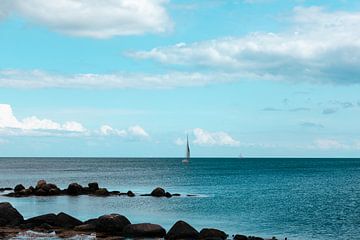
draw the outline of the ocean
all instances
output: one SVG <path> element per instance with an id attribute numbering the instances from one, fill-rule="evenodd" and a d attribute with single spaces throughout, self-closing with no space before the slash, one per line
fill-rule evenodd
<path id="1" fill-rule="evenodd" d="M 286 237 L 290 240 L 360 239 L 360 159 L 323 159 L 279 158 L 193 158 L 189 164 L 183 165 L 180 158 L 4 158 L 0 158 L 0 187 L 13 187 L 20 182 L 26 186 L 35 185 L 39 179 L 44 179 L 65 189 L 69 183 L 76 182 L 84 185 L 96 181 L 102 187 L 123 192 L 131 190 L 137 194 L 148 193 L 156 187 L 161 186 L 171 193 L 196 194 L 196 197 L 188 197 L 158 198 L 137 196 L 133 198 L 116 196 L 108 197 L 76 196 L 12 198 L 0 196 L 0 202 L 9 201 L 27 218 L 51 212 L 57 213 L 63 211 L 83 220 L 111 213 L 117 213 L 127 216 L 132 223 L 148 222 L 160 224 L 168 230 L 178 220 L 185 220 L 199 230 L 205 227 L 219 228 L 230 235 L 238 233 L 240 234 L 282 238 Z"/>

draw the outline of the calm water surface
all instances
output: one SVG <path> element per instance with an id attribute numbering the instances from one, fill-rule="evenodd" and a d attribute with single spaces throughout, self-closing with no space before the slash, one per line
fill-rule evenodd
<path id="1" fill-rule="evenodd" d="M 10 201 L 26 218 L 45 213 L 64 211 L 84 220 L 108 213 L 119 213 L 125 215 L 133 222 L 151 222 L 160 224 L 169 229 L 176 220 L 182 219 L 187 221 L 199 230 L 204 227 L 220 228 L 229 234 L 240 233 L 247 235 L 273 236 L 304 240 L 313 239 L 323 240 L 336 239 L 359 239 L 360 231 L 360 159 L 242 159 L 206 158 L 193 159 L 189 165 L 181 165 L 181 159 L 149 159 L 73 158 L 0 158 L 0 187 L 14 186 L 20 182 L 27 186 L 35 185 L 37 180 L 42 179 L 55 183 L 63 189 L 71 182 L 77 182 L 84 185 L 95 180 L 102 186 L 112 190 L 126 191 L 131 190 L 137 193 L 148 193 L 158 185 L 173 193 L 196 194 L 200 196 L 163 199 L 147 197 L 109 197 L 105 198 L 84 196 L 74 197 L 46 197 L 10 198 L 0 196 L 0 201 Z"/>

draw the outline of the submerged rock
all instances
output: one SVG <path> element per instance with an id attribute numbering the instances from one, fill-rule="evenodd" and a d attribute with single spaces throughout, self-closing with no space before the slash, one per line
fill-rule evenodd
<path id="1" fill-rule="evenodd" d="M 165 190 L 162 188 L 158 187 L 156 188 L 151 192 L 151 196 L 158 197 L 164 197 L 166 194 Z"/>
<path id="2" fill-rule="evenodd" d="M 124 216 L 117 214 L 111 214 L 109 215 L 104 215 L 100 217 L 96 220 L 96 231 L 110 233 L 117 234 L 121 234 L 125 226 L 126 226 L 132 223 Z"/>
<path id="3" fill-rule="evenodd" d="M 183 221 L 177 221 L 172 227 L 167 234 L 166 233 L 165 239 L 171 240 L 180 239 L 199 239 L 199 233 L 197 230 L 187 223 Z"/>
<path id="4" fill-rule="evenodd" d="M 220 230 L 211 228 L 205 228 L 200 231 L 200 239 L 205 240 L 223 240 L 227 239 L 228 235 L 224 232 Z"/>
<path id="5" fill-rule="evenodd" d="M 123 232 L 123 236 L 131 238 L 163 238 L 166 234 L 166 230 L 162 227 L 160 225 L 147 223 L 143 223 L 139 224 L 130 224 L 124 227 Z"/>
<path id="6" fill-rule="evenodd" d="M 16 226 L 22 223 L 24 220 L 23 216 L 9 203 L 7 202 L 2 202 L 4 203 L 0 203 L 0 213 L 1 225 L 4 226 L 8 225 L 11 226 Z"/>

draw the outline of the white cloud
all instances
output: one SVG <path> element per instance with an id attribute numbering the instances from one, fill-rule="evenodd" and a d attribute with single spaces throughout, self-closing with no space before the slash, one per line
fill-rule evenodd
<path id="1" fill-rule="evenodd" d="M 20 16 L 31 22 L 43 25 L 55 31 L 74 36 L 79 36 L 95 38 L 108 38 L 113 36 L 130 35 L 137 35 L 145 33 L 160 33 L 171 29 L 172 23 L 166 11 L 165 7 L 167 0 L 104 0 L 100 1 L 96 0 L 59 0 L 55 1 L 41 0 L 2 0 L 0 3 L 0 18 L 12 13 Z"/>
<path id="2" fill-rule="evenodd" d="M 137 137 L 144 138 L 148 138 L 149 136 L 149 134 L 141 127 L 137 125 L 133 126 L 132 126 L 128 128 L 128 131 L 130 135 Z"/>
<path id="3" fill-rule="evenodd" d="M 56 135 L 69 133 L 73 134 L 76 133 L 84 133 L 88 130 L 78 122 L 72 121 L 66 122 L 63 124 L 58 123 L 48 119 L 40 119 L 35 116 L 25 118 L 22 120 L 18 120 L 15 116 L 10 105 L 6 104 L 0 104 L 0 134 L 9 135 L 51 135 L 55 134 Z"/>
<path id="4" fill-rule="evenodd" d="M 35 116 L 29 117 L 19 120 L 15 117 L 11 106 L 7 104 L 0 104 L 0 135 L 5 136 L 90 136 L 94 137 L 101 136 L 115 136 L 123 138 L 139 140 L 149 139 L 150 135 L 139 125 L 130 126 L 127 130 L 117 129 L 107 125 L 101 126 L 99 130 L 94 130 L 94 131 L 86 129 L 81 123 L 74 121 L 68 121 L 62 124 L 48 119 L 40 119 Z"/>
<path id="5" fill-rule="evenodd" d="M 162 74 L 152 75 L 128 73 L 108 74 L 87 74 L 59 75 L 51 74 L 38 70 L 29 71 L 13 70 L 0 70 L 0 87 L 15 88 L 118 88 L 122 89 L 126 88 L 149 89 L 164 89 L 180 87 L 202 86 L 215 83 L 234 81 L 237 77 L 237 75 L 216 73 L 212 74 L 174 72 Z"/>
<path id="6" fill-rule="evenodd" d="M 240 75 L 242 79 L 255 79 L 293 81 L 328 82 L 345 84 L 360 83 L 360 12 L 327 12 L 323 9 L 318 7 L 302 8 L 294 8 L 293 25 L 288 31 L 277 33 L 253 33 L 243 37 L 231 37 L 199 42 L 188 44 L 182 43 L 167 47 L 155 48 L 151 50 L 128 53 L 132 57 L 140 59 L 152 59 L 165 64 L 173 64 L 189 66 L 199 66 L 217 70 L 221 72 L 236 73 Z"/>
<path id="7" fill-rule="evenodd" d="M 334 139 L 319 139 L 314 142 L 316 148 L 322 149 L 325 150 L 334 150 L 345 149 L 349 149 L 349 146 L 338 141 Z"/>
<path id="8" fill-rule="evenodd" d="M 100 127 L 100 135 L 107 136 L 113 136 L 133 138 L 140 139 L 148 139 L 150 136 L 142 127 L 138 125 L 130 126 L 127 130 L 121 129 L 117 129 L 112 127 L 108 125 L 104 125 Z"/>
<path id="9" fill-rule="evenodd" d="M 208 145 L 229 146 L 239 146 L 240 142 L 232 138 L 228 133 L 220 131 L 221 132 L 209 132 L 203 129 L 199 128 L 194 128 L 193 132 L 195 139 L 193 142 L 194 144 L 203 145 Z"/>
<path id="10" fill-rule="evenodd" d="M 100 131 L 101 135 L 108 136 L 112 136 L 110 135 L 124 137 L 127 135 L 127 132 L 124 130 L 115 129 L 108 125 L 104 125 L 100 127 Z"/>

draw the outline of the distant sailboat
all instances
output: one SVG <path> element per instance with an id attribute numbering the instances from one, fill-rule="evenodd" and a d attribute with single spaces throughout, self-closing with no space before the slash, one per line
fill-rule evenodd
<path id="1" fill-rule="evenodd" d="M 182 160 L 182 163 L 189 163 L 190 159 L 190 149 L 189 144 L 188 137 L 187 135 L 187 139 L 186 152 L 186 159 Z"/>

